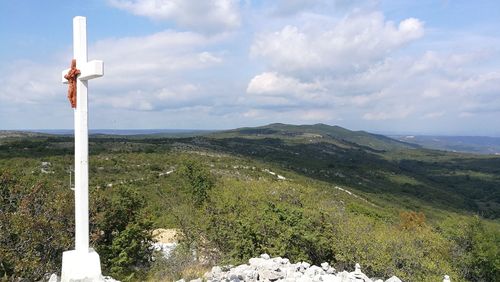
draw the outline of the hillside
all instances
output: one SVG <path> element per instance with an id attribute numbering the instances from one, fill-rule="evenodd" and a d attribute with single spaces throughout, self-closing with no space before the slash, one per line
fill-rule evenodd
<path id="1" fill-rule="evenodd" d="M 396 202 L 406 207 L 431 205 L 443 209 L 477 212 L 486 217 L 496 218 L 500 217 L 500 157 L 447 152 L 427 149 L 383 136 L 360 131 L 355 132 L 336 126 L 330 126 L 322 124 L 309 126 L 305 125 L 300 126 L 277 124 L 253 128 L 243 128 L 214 134 L 210 141 L 199 143 L 205 147 L 247 156 L 280 164 L 284 167 L 305 175 L 330 182 L 344 184 L 364 192 L 377 199 L 384 199 L 391 202 L 401 197 L 406 200 Z"/>
<path id="2" fill-rule="evenodd" d="M 19 138 L 38 137 L 46 137 L 50 135 L 48 134 L 41 133 L 35 132 L 26 131 L 12 130 L 0 130 L 0 140 L 6 138 Z"/>
<path id="3" fill-rule="evenodd" d="M 300 143 L 326 142 L 347 148 L 364 146 L 376 150 L 389 150 L 407 148 L 416 148 L 420 146 L 400 141 L 381 135 L 373 134 L 363 131 L 353 131 L 337 126 L 330 126 L 325 124 L 305 125 L 291 125 L 276 123 L 264 126 L 243 128 L 214 133 L 211 137 L 228 138 L 233 137 L 256 138 L 274 138 L 292 140 L 296 141 Z"/>
<path id="4" fill-rule="evenodd" d="M 500 268 L 492 258 L 497 257 L 500 237 L 499 209 L 500 157 L 453 153 L 424 149 L 385 137 L 326 125 L 298 126 L 275 124 L 264 127 L 239 129 L 192 137 L 166 138 L 155 136 L 93 136 L 90 140 L 90 177 L 93 244 L 101 255 L 104 272 L 119 278 L 135 275 L 133 280 L 170 281 L 184 277 L 192 262 L 188 259 L 194 248 L 208 265 L 237 264 L 262 253 L 313 263 L 328 262 L 339 271 L 350 269 L 355 263 L 360 263 L 369 276 L 388 277 L 395 275 L 406 281 L 436 281 L 446 274 L 456 281 L 497 276 Z M 0 231 L 0 259 L 8 258 L 5 269 L 16 275 L 53 273 L 60 262 L 60 252 L 71 247 L 71 231 L 59 233 L 59 240 L 36 242 L 60 229 L 71 230 L 72 218 L 71 208 L 72 192 L 69 188 L 69 169 L 73 160 L 72 138 L 65 136 L 11 138 L 0 146 L 0 200 L 12 218 L 0 216 L 1 223 L 11 227 L 7 237 Z M 129 241 L 138 238 L 137 244 L 147 243 L 147 238 L 136 235 L 142 223 L 126 221 L 140 219 L 140 214 L 152 221 L 154 228 L 177 228 L 183 232 L 182 248 L 169 260 L 158 259 L 153 265 L 146 267 L 150 254 L 142 254 L 141 261 Z M 11 254 L 22 252 L 35 261 L 41 247 L 52 255 L 28 266 Z M 11 206 L 19 199 L 22 203 L 36 197 L 36 205 Z M 135 259 L 115 261 L 115 256 L 122 251 L 127 252 L 119 255 Z M 24 231 L 31 228 L 40 232 L 36 237 Z M 19 244 L 10 238 L 20 238 Z M 24 267 L 13 268 L 17 263 Z M 58 219 L 47 222 L 46 218 Z M 32 280 L 41 278 L 33 275 Z"/>

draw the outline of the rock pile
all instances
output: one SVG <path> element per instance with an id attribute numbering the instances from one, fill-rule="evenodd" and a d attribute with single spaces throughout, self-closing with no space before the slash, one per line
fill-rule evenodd
<path id="1" fill-rule="evenodd" d="M 288 259 L 279 257 L 273 258 L 266 254 L 262 254 L 259 258 L 250 258 L 249 263 L 233 267 L 222 268 L 217 266 L 213 267 L 211 271 L 205 274 L 204 278 L 208 281 L 229 281 L 233 282 L 246 281 L 288 281 L 292 282 L 313 281 L 338 282 L 363 282 L 374 281 L 361 272 L 360 264 L 356 264 L 355 271 L 351 272 L 344 271 L 338 272 L 326 262 L 321 264 L 321 266 L 311 265 L 307 262 L 291 263 Z M 394 276 L 385 282 L 400 282 L 401 280 Z M 384 281 L 379 279 L 374 282 L 379 282 Z"/>
<path id="2" fill-rule="evenodd" d="M 342 271 L 338 272 L 326 262 L 321 264 L 321 266 L 311 265 L 307 262 L 291 263 L 288 259 L 279 257 L 271 258 L 268 254 L 263 254 L 258 258 L 251 258 L 248 264 L 236 266 L 221 267 L 217 266 L 213 267 L 211 271 L 205 274 L 204 279 L 209 282 L 224 281 L 235 282 L 246 281 L 250 282 L 263 281 L 285 281 L 304 282 L 309 281 L 342 282 L 385 282 L 381 279 L 371 279 L 361 272 L 361 267 L 357 263 L 353 272 Z M 402 282 L 398 277 L 394 276 L 384 281 L 387 282 Z M 191 282 L 204 281 L 200 278 L 195 280 L 191 280 Z"/>

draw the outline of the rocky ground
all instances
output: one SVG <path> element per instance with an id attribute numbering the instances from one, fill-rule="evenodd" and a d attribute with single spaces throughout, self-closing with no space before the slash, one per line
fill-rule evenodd
<path id="1" fill-rule="evenodd" d="M 266 253 L 257 258 L 251 258 L 248 264 L 236 266 L 221 267 L 217 266 L 213 267 L 211 271 L 206 273 L 204 277 L 189 281 L 191 282 L 212 281 L 212 282 L 221 281 L 235 282 L 246 281 L 252 282 L 257 281 L 286 281 L 303 282 L 310 281 L 341 282 L 385 282 L 382 279 L 368 277 L 361 271 L 361 267 L 357 263 L 353 272 L 342 271 L 338 272 L 326 262 L 321 264 L 321 266 L 311 265 L 306 262 L 291 263 L 288 259 L 279 257 L 271 258 Z M 402 282 L 398 277 L 394 276 L 385 281 L 386 282 Z M 445 276 L 443 282 L 450 282 L 449 277 Z M 180 280 L 176 282 L 184 282 L 184 280 Z"/>

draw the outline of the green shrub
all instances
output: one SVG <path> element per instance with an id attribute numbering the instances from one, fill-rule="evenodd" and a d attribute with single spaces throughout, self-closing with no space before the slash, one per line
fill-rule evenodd
<path id="1" fill-rule="evenodd" d="M 185 159 L 181 164 L 178 169 L 178 173 L 183 181 L 184 185 L 183 186 L 193 198 L 195 204 L 199 206 L 207 200 L 210 190 L 214 187 L 215 183 L 215 179 L 211 175 L 208 169 L 198 161 L 191 159 Z"/>
<path id="2" fill-rule="evenodd" d="M 37 181 L 31 184 L 22 181 L 15 175 L 2 171 L 0 175 L 0 278 L 13 280 L 20 278 L 31 280 L 40 280 L 45 274 L 60 271 L 62 252 L 68 250 L 72 243 L 73 231 L 72 224 L 73 220 L 72 201 L 72 194 L 69 189 L 61 190 L 42 181 Z"/>
<path id="3" fill-rule="evenodd" d="M 135 280 L 140 279 L 141 275 L 149 266 L 152 256 L 152 221 L 141 212 L 145 205 L 145 200 L 133 189 L 126 187 L 120 187 L 117 192 L 111 199 L 102 196 L 97 196 L 96 202 L 98 205 L 94 210 L 94 224 L 92 232 L 93 242 L 101 258 L 101 262 L 105 272 L 120 280 Z"/>
<path id="4" fill-rule="evenodd" d="M 471 281 L 500 281 L 500 233 L 496 225 L 487 226 L 478 216 L 474 216 L 463 219 L 454 218 L 451 222 L 451 226 L 447 226 L 443 232 L 453 244 L 453 252 L 454 262 L 462 277 Z"/>

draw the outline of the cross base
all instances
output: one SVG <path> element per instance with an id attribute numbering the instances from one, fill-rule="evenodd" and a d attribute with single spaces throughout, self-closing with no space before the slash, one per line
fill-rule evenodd
<path id="1" fill-rule="evenodd" d="M 101 273 L 100 260 L 99 255 L 91 247 L 88 253 L 83 252 L 74 250 L 68 251 L 63 252 L 62 265 L 61 282 L 84 282 L 105 281 Z"/>

